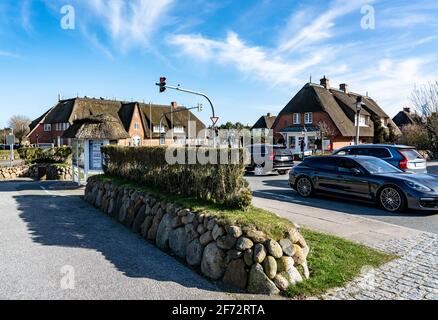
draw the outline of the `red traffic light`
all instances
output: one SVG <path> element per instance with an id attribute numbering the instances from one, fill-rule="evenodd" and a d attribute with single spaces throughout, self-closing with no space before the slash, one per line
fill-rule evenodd
<path id="1" fill-rule="evenodd" d="M 160 77 L 160 82 L 155 84 L 160 87 L 160 93 L 164 92 L 166 89 L 166 77 Z"/>

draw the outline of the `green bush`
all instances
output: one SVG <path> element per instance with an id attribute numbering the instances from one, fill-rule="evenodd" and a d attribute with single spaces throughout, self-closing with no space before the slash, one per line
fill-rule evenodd
<path id="1" fill-rule="evenodd" d="M 68 162 L 71 158 L 72 151 L 71 147 L 56 147 L 47 149 L 37 148 L 23 148 L 19 149 L 19 153 L 21 158 L 28 164 L 41 163 L 64 163 Z"/>
<path id="2" fill-rule="evenodd" d="M 104 146 L 102 150 L 104 157 L 104 170 L 106 174 L 142 183 L 149 187 L 158 189 L 165 192 L 206 200 L 236 208 L 245 208 L 250 205 L 252 198 L 251 192 L 246 181 L 243 177 L 245 166 L 243 159 L 243 150 L 235 150 L 239 158 L 236 164 L 200 164 L 196 160 L 196 164 L 168 164 L 166 160 L 166 147 L 144 147 L 136 148 L 113 146 Z M 184 154 L 187 160 L 189 152 L 202 153 L 206 155 L 213 154 L 214 149 L 202 148 L 181 148 L 176 149 Z M 226 149 L 225 155 L 230 159 L 232 154 L 230 149 Z M 218 151 L 217 156 L 218 163 L 220 155 Z"/>

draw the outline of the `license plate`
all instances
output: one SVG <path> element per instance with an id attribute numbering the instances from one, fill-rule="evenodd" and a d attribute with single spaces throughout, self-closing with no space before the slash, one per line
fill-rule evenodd
<path id="1" fill-rule="evenodd" d="M 279 160 L 282 161 L 286 161 L 290 160 L 290 157 L 284 156 L 282 157 L 280 157 Z"/>

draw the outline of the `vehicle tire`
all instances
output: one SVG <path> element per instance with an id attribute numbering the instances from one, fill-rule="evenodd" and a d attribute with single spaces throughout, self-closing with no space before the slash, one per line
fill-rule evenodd
<path id="1" fill-rule="evenodd" d="M 299 177 L 296 182 L 295 185 L 295 189 L 300 196 L 305 198 L 308 197 L 312 196 L 314 192 L 314 188 L 312 183 L 310 179 L 306 177 Z"/>
<path id="2" fill-rule="evenodd" d="M 264 167 L 260 165 L 257 165 L 254 169 L 254 175 L 257 176 L 265 175 Z"/>
<path id="3" fill-rule="evenodd" d="M 379 192 L 377 201 L 380 206 L 385 210 L 389 212 L 403 212 L 406 208 L 406 204 L 407 202 L 403 193 L 400 189 L 394 186 L 384 186 Z"/>
<path id="4" fill-rule="evenodd" d="M 285 175 L 287 172 L 287 170 L 280 170 L 278 171 L 279 175 Z"/>

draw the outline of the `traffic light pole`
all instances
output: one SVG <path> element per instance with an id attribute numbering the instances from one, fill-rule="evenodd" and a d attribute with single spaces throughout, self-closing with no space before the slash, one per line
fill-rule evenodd
<path id="1" fill-rule="evenodd" d="M 212 113 L 212 118 L 215 118 L 215 112 L 213 104 L 211 100 L 207 95 L 203 93 L 190 90 L 181 88 L 180 86 L 174 86 L 164 85 L 163 87 L 167 89 L 171 89 L 179 91 L 196 95 L 204 97 L 209 103 L 211 107 Z M 215 125 L 213 122 L 212 128 L 213 142 L 215 148 L 216 146 L 216 137 L 215 130 Z M 161 131 L 161 126 L 160 129 Z"/>

